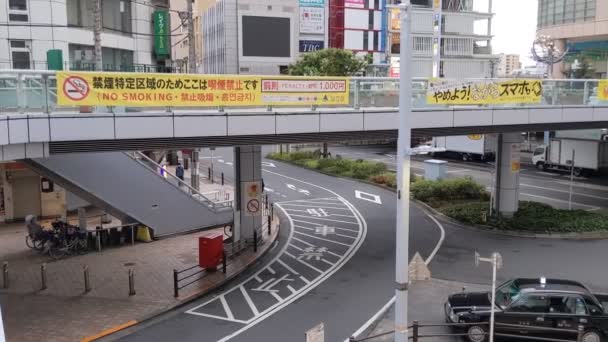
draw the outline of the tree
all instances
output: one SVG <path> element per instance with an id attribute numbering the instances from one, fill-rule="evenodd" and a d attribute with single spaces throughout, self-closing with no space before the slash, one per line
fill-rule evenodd
<path id="1" fill-rule="evenodd" d="M 289 66 L 289 74 L 299 76 L 353 76 L 361 73 L 366 69 L 368 62 L 366 59 L 355 56 L 352 52 L 340 49 L 331 48 L 309 53 L 303 55 L 296 63 Z"/>

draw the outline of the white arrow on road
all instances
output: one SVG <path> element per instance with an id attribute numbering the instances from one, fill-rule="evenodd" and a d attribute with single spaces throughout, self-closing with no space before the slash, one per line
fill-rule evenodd
<path id="1" fill-rule="evenodd" d="M 262 165 L 268 167 L 276 168 L 276 165 L 274 163 L 268 162 L 264 162 L 263 160 Z"/>
<path id="2" fill-rule="evenodd" d="M 301 193 L 305 194 L 306 196 L 310 196 L 310 194 L 311 194 L 309 190 L 297 188 L 295 185 L 291 184 L 286 184 L 286 186 L 290 189 L 298 192 Z"/>
<path id="3" fill-rule="evenodd" d="M 289 274 L 286 274 L 281 277 L 277 279 L 276 278 L 272 278 L 268 280 L 268 281 L 260 285 L 258 288 L 252 289 L 252 291 L 265 292 L 279 292 L 279 290 L 273 289 L 273 287 L 283 281 L 290 282 L 294 280 L 290 278 L 288 278 Z"/>
<path id="4" fill-rule="evenodd" d="M 296 191 L 297 189 L 297 187 L 291 184 L 286 184 L 287 187 L 292 190 Z"/>

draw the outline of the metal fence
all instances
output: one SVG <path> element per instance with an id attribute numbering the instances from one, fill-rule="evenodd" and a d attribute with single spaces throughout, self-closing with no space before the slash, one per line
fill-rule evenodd
<path id="1" fill-rule="evenodd" d="M 499 323 L 495 323 L 495 327 L 503 331 L 530 331 L 537 334 L 547 333 L 548 334 L 558 334 L 571 335 L 573 339 L 561 339 L 532 336 L 523 336 L 512 333 L 500 332 L 495 332 L 494 336 L 497 337 L 521 339 L 523 337 L 531 341 L 558 342 L 583 342 L 584 327 L 579 325 L 576 329 L 569 329 L 542 327 L 525 325 Z M 415 320 L 412 325 L 407 328 L 411 333 L 408 339 L 414 342 L 425 341 L 432 341 L 437 338 L 454 337 L 464 337 L 468 336 L 468 332 L 440 333 L 423 333 L 426 328 L 440 327 L 463 331 L 472 326 L 480 326 L 484 328 L 484 332 L 476 335 L 478 337 L 490 335 L 487 331 L 489 327 L 489 323 L 455 323 L 433 324 L 421 324 Z M 349 341 L 354 342 L 370 341 L 371 342 L 380 338 L 394 334 L 394 330 L 361 338 L 350 337 Z"/>

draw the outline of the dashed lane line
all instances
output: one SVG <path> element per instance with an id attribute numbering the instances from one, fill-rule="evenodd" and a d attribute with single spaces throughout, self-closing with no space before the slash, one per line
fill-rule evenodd
<path id="1" fill-rule="evenodd" d="M 325 221 L 341 223 L 357 225 L 358 224 L 357 222 L 347 221 L 338 220 L 328 219 L 324 217 L 316 217 L 301 215 L 293 214 L 290 216 L 300 217 L 310 219 L 321 220 Z"/>
<path id="2" fill-rule="evenodd" d="M 293 204 L 281 202 L 277 203 L 286 206 L 298 207 L 313 208 L 322 208 L 326 209 L 343 210 L 348 210 L 350 209 L 331 207 L 315 205 L 307 205 Z"/>

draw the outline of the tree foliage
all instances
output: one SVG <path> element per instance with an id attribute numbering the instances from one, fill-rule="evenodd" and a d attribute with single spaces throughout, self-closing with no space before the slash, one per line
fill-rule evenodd
<path id="1" fill-rule="evenodd" d="M 296 63 L 289 66 L 289 74 L 297 76 L 352 76 L 362 73 L 368 65 L 367 59 L 357 57 L 350 51 L 339 49 L 331 48 L 309 53 L 302 55 Z"/>

